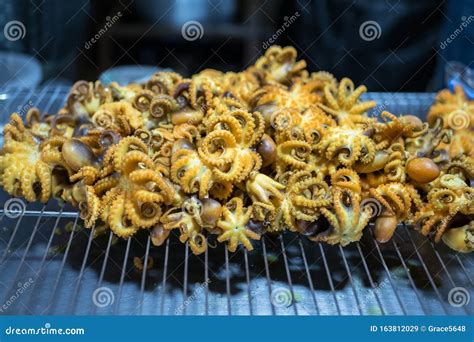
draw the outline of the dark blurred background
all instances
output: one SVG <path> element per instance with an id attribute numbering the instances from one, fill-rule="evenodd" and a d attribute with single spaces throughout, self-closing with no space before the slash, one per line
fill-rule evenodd
<path id="1" fill-rule="evenodd" d="M 301 57 L 306 60 L 310 71 L 325 70 L 332 72 L 338 77 L 348 76 L 358 84 L 365 83 L 371 91 L 432 91 L 444 87 L 446 66 L 449 61 L 462 62 L 454 65 L 471 74 L 474 57 L 474 0 L 285 0 L 176 0 L 81 0 L 71 1 L 49 0 L 0 0 L 0 86 L 13 84 L 23 86 L 69 84 L 78 79 L 117 80 L 123 82 L 145 78 L 159 68 L 169 68 L 188 76 L 205 68 L 238 71 L 250 65 L 272 44 L 293 45 Z"/>

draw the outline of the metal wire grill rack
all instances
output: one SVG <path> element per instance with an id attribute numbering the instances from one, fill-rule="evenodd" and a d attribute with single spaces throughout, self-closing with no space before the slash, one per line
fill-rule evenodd
<path id="1" fill-rule="evenodd" d="M 464 300 L 461 306 L 454 295 L 473 296 L 474 256 L 455 253 L 442 245 L 435 245 L 409 227 L 400 226 L 391 242 L 380 245 L 372 238 L 370 226 L 360 241 L 345 248 L 314 243 L 296 235 L 265 236 L 252 252 L 241 250 L 231 253 L 210 239 L 208 252 L 196 257 L 174 236 L 161 247 L 153 247 L 146 232 L 125 240 L 118 240 L 110 232 L 100 233 L 100 227 L 85 230 L 74 208 L 51 201 L 45 205 L 36 203 L 29 204 L 19 213 L 3 210 L 10 197 L 1 192 L 0 204 L 0 314 L 53 314 L 212 315 L 425 315 L 429 314 L 452 315 L 473 315 L 474 309 L 472 301 Z M 6 123 L 11 112 L 16 111 L 24 115 L 28 107 L 35 106 L 51 113 L 61 107 L 67 88 L 43 88 L 38 90 L 8 89 L 0 92 L 1 123 Z M 372 115 L 388 110 L 397 114 L 408 113 L 423 115 L 433 100 L 433 94 L 372 94 L 365 95 L 379 102 Z"/>

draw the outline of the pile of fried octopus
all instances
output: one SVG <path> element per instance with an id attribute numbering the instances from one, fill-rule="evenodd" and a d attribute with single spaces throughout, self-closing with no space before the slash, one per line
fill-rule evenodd
<path id="1" fill-rule="evenodd" d="M 79 81 L 71 89 L 64 106 L 56 115 L 42 115 L 36 107 L 28 111 L 25 122 L 14 112 L 4 130 L 4 144 L 0 156 L 0 179 L 2 187 L 10 194 L 32 201 L 47 202 L 52 196 L 78 207 L 87 228 L 99 225 L 107 226 L 119 237 L 128 238 L 141 229 L 149 230 L 154 245 L 162 245 L 173 229 L 179 229 L 181 243 L 187 242 L 196 255 L 207 249 L 207 234 L 213 234 L 233 252 L 240 245 L 252 251 L 252 240 L 258 240 L 265 233 L 277 233 L 287 230 L 299 233 L 314 241 L 345 245 L 359 240 L 369 221 L 374 221 L 374 237 L 380 242 L 389 241 L 399 223 L 403 222 L 462 253 L 474 250 L 474 188 L 470 186 L 474 175 L 474 101 L 469 101 L 460 87 L 454 93 L 444 90 L 438 94 L 425 122 L 412 115 L 395 116 L 385 111 L 372 118 L 366 113 L 377 105 L 374 101 L 361 101 L 360 97 L 366 90 L 365 86 L 355 87 L 350 79 L 337 80 L 327 72 L 308 73 L 304 60 L 297 60 L 296 51 L 291 47 L 272 46 L 254 65 L 240 73 L 205 70 L 187 79 L 174 72 L 158 72 L 146 83 L 123 86 Z"/>

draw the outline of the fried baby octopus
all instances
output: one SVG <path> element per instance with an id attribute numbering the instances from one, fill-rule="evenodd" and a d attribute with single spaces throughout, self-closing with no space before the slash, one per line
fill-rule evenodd
<path id="1" fill-rule="evenodd" d="M 4 129 L 4 144 L 0 153 L 0 183 L 8 193 L 33 201 L 47 202 L 52 196 L 77 206 L 87 228 L 109 229 L 120 238 L 128 238 L 141 230 L 148 230 L 153 245 L 162 245 L 174 231 L 195 255 L 205 252 L 212 234 L 232 252 L 241 248 L 253 250 L 252 241 L 260 239 L 263 234 L 277 234 L 289 231 L 305 236 L 314 241 L 345 246 L 360 239 L 372 219 L 375 237 L 381 244 L 391 239 L 399 222 L 411 224 L 422 234 L 443 242 L 455 251 L 468 252 L 474 250 L 473 129 L 473 103 L 458 86 L 453 93 L 445 89 L 438 94 L 425 122 L 412 115 L 396 116 L 385 110 L 378 118 L 367 115 L 376 102 L 360 98 L 368 91 L 364 85 L 357 86 L 348 78 L 336 79 L 325 71 L 309 73 L 293 47 L 272 46 L 252 66 L 240 72 L 224 72 L 208 69 L 186 77 L 174 72 L 158 72 L 145 82 L 125 85 L 80 81 L 73 85 L 62 109 L 55 115 L 43 115 L 35 107 L 26 114 L 26 125 L 16 113 Z"/>
<path id="2" fill-rule="evenodd" d="M 431 184 L 431 188 L 428 194 L 428 203 L 422 207 L 415 217 L 415 221 L 421 225 L 421 234 L 427 235 L 433 232 L 435 240 L 438 242 L 445 233 L 449 226 L 457 215 L 461 215 L 468 218 L 474 214 L 474 188 L 468 186 L 464 180 L 458 175 L 444 174 Z M 451 235 L 451 240 L 455 237 Z"/>
<path id="3" fill-rule="evenodd" d="M 188 241 L 193 254 L 201 254 L 207 249 L 207 240 L 203 233 L 207 229 L 212 231 L 216 228 L 217 220 L 221 216 L 222 206 L 218 201 L 208 198 L 201 200 L 194 197 L 185 199 L 181 207 L 173 207 L 164 213 L 160 219 L 162 226 L 165 230 L 179 229 L 180 235 L 179 240 L 184 243 Z"/>
<path id="4" fill-rule="evenodd" d="M 63 149 L 64 144 L 69 145 L 71 141 L 64 138 L 50 138 L 42 142 L 25 127 L 19 115 L 14 112 L 9 123 L 4 127 L 4 143 L 0 157 L 0 179 L 2 187 L 10 194 L 16 196 L 23 196 L 28 201 L 36 201 L 47 202 L 51 195 L 55 195 L 62 191 L 55 186 L 62 183 L 62 179 L 73 173 L 73 168 L 78 164 L 84 163 L 83 149 Z"/>
<path id="5" fill-rule="evenodd" d="M 236 183 L 246 180 L 253 170 L 259 170 L 262 164 L 262 159 L 258 153 L 252 148 L 258 143 L 263 135 L 264 129 L 264 122 L 262 116 L 257 112 L 252 113 L 242 110 L 235 110 L 219 116 L 212 120 L 207 125 L 207 135 L 202 141 L 198 149 L 199 155 L 205 163 L 212 167 L 212 172 L 216 179 L 222 182 L 232 182 Z"/>
<path id="6" fill-rule="evenodd" d="M 238 245 L 241 244 L 249 251 L 253 250 L 253 247 L 249 239 L 260 240 L 261 235 L 251 230 L 249 225 L 252 214 L 252 206 L 245 208 L 241 198 L 235 197 L 229 201 L 223 206 L 221 219 L 217 223 L 217 227 L 220 229 L 220 233 L 218 237 L 218 242 L 228 242 L 228 248 L 230 252 L 235 252 Z"/>
<path id="7" fill-rule="evenodd" d="M 13 114 L 9 123 L 4 127 L 4 144 L 0 158 L 0 174 L 2 187 L 10 194 L 16 196 L 23 196 L 26 200 L 31 201 L 39 200 L 44 203 L 51 197 L 52 176 L 52 170 L 54 166 L 54 157 L 48 150 L 42 151 L 39 143 L 25 127 L 21 119 L 18 114 Z"/>
<path id="8" fill-rule="evenodd" d="M 119 144 L 110 149 L 104 158 L 104 162 L 97 175 L 97 180 L 92 179 L 87 183 L 93 183 L 87 186 L 87 199 L 80 209 L 84 211 L 80 214 L 86 222 L 86 226 L 90 227 L 95 224 L 96 220 L 100 217 L 102 221 L 108 224 L 110 228 L 117 236 L 125 238 L 134 234 L 138 229 L 151 227 L 159 222 L 162 211 L 161 204 L 172 204 L 175 199 L 175 190 L 171 182 L 164 177 L 156 168 L 154 163 L 148 152 L 148 148 L 142 141 L 135 137 L 128 137 L 121 140 Z M 86 173 L 83 168 L 73 178 L 83 178 Z"/>

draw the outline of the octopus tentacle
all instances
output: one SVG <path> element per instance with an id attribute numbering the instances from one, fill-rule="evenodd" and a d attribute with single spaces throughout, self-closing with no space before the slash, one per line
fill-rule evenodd
<path id="1" fill-rule="evenodd" d="M 303 169 L 307 167 L 306 161 L 311 151 L 311 147 L 308 143 L 301 141 L 289 141 L 282 143 L 277 146 L 277 158 L 282 162 L 290 165 L 298 169 Z"/>
<path id="2" fill-rule="evenodd" d="M 234 196 L 223 208 L 221 219 L 217 223 L 217 227 L 221 229 L 221 232 L 218 237 L 218 241 L 221 242 L 228 241 L 228 250 L 234 253 L 240 243 L 249 251 L 253 250 L 253 247 L 249 239 L 260 240 L 260 235 L 254 232 L 248 228 L 249 223 L 252 213 L 253 207 L 244 208 L 242 199 Z"/>
<path id="3" fill-rule="evenodd" d="M 259 202 L 267 204 L 271 204 L 277 206 L 279 202 L 283 201 L 283 195 L 280 191 L 285 189 L 285 186 L 279 183 L 267 176 L 263 174 L 256 172 L 252 172 L 249 177 L 246 183 L 246 188 L 247 192 L 252 199 L 254 203 Z"/>
<path id="4" fill-rule="evenodd" d="M 198 150 L 201 158 L 208 164 L 215 166 L 220 166 L 230 162 L 234 159 L 236 152 L 237 142 L 233 134 L 227 131 L 219 130 L 210 133 L 204 138 L 201 145 Z"/>
<path id="5" fill-rule="evenodd" d="M 132 225 L 138 227 L 144 228 L 148 228 L 153 226 L 159 222 L 161 214 L 161 209 L 159 205 L 155 203 L 151 202 L 144 202 L 140 203 L 135 201 L 125 201 L 125 214 L 130 220 Z"/>
<path id="6" fill-rule="evenodd" d="M 331 184 L 335 187 L 348 189 L 356 193 L 361 193 L 360 177 L 358 175 L 353 169 L 343 168 L 336 171 L 331 177 Z"/>
<path id="7" fill-rule="evenodd" d="M 138 226 L 133 225 L 126 216 L 125 209 L 126 202 L 125 193 L 117 196 L 110 206 L 108 216 L 108 221 L 110 228 L 114 233 L 116 235 L 122 238 L 127 238 L 135 234 L 139 230 Z"/>
<path id="8" fill-rule="evenodd" d="M 79 203 L 80 215 L 83 220 L 84 220 L 86 228 L 91 228 L 95 223 L 99 216 L 100 212 L 100 199 L 95 195 L 94 190 L 92 186 L 86 186 L 86 197 L 87 201 Z"/>
<path id="9" fill-rule="evenodd" d="M 360 204 L 361 200 L 360 195 L 356 194 L 349 190 L 343 189 L 335 189 L 333 195 L 333 211 L 322 207 L 321 212 L 331 225 L 331 226 L 328 230 L 309 238 L 316 241 L 324 241 L 330 244 L 334 244 L 339 243 L 343 246 L 355 241 L 359 240 L 362 234 L 363 230 L 367 225 L 370 218 L 370 209 L 365 208 L 361 211 Z"/>

